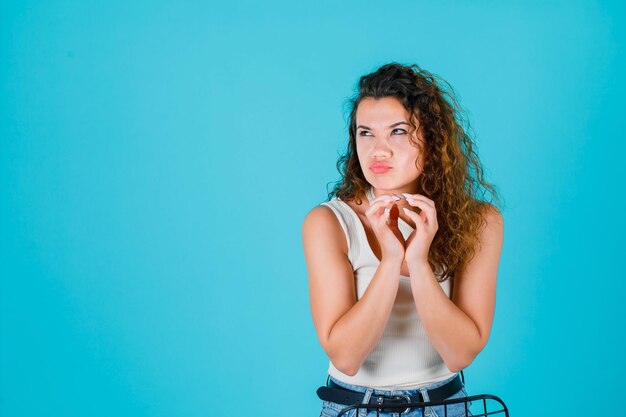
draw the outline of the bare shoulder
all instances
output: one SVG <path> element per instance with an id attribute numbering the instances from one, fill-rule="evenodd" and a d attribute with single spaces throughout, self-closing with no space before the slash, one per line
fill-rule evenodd
<path id="1" fill-rule="evenodd" d="M 315 246 L 326 245 L 330 247 L 334 247 L 340 249 L 347 254 L 347 242 L 343 231 L 338 219 L 330 207 L 323 205 L 318 205 L 310 210 L 304 218 L 302 226 L 302 238 L 305 246 Z"/>
<path id="2" fill-rule="evenodd" d="M 310 224 L 319 225 L 319 223 L 329 223 L 331 219 L 335 216 L 331 208 L 325 205 L 320 204 L 312 208 L 307 214 L 304 219 L 303 226 L 304 227 Z"/>
<path id="3" fill-rule="evenodd" d="M 502 214 L 499 209 L 495 206 L 489 203 L 482 203 L 481 208 L 482 213 L 488 221 L 495 221 L 503 224 L 503 218 Z"/>
<path id="4" fill-rule="evenodd" d="M 488 203 L 481 203 L 480 213 L 485 221 L 481 234 L 483 239 L 487 239 L 502 238 L 504 229 L 504 222 L 503 215 L 497 207 Z"/>

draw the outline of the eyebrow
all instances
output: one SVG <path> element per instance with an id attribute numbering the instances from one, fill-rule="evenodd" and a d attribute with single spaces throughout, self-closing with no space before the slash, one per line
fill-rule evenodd
<path id="1" fill-rule="evenodd" d="M 389 126 L 389 128 L 392 128 L 397 126 L 403 124 L 409 125 L 409 123 L 405 121 L 402 121 L 395 123 Z M 357 128 L 358 129 L 360 128 L 368 130 L 373 130 L 368 127 L 363 125 L 358 125 Z"/>

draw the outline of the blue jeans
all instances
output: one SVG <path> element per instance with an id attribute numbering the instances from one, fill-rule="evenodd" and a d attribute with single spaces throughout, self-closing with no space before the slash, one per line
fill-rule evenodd
<path id="1" fill-rule="evenodd" d="M 468 414 L 465 413 L 465 403 L 458 403 L 456 404 L 447 405 L 447 414 L 444 414 L 444 406 L 425 407 L 425 410 L 419 409 L 412 409 L 404 415 L 397 412 L 380 412 L 379 417 L 439 417 L 463 417 L 472 415 L 469 411 L 469 407 L 472 403 L 468 403 Z M 403 390 L 402 389 L 390 391 L 374 389 L 362 386 L 347 384 L 329 376 L 332 381 L 338 385 L 351 390 L 365 393 L 363 403 L 368 403 L 371 395 L 384 395 L 388 396 L 401 395 L 413 395 L 422 394 L 425 402 L 429 401 L 427 390 L 439 387 L 454 379 L 456 375 L 448 379 L 427 386 L 419 389 Z M 324 401 L 320 417 L 337 417 L 340 411 L 348 406 L 332 402 Z M 360 409 L 358 412 L 358 417 L 373 417 L 377 415 L 377 409 Z M 467 393 L 464 386 L 461 390 L 446 399 L 452 399 L 466 397 Z M 353 409 L 343 415 L 346 417 L 357 417 L 357 410 Z"/>

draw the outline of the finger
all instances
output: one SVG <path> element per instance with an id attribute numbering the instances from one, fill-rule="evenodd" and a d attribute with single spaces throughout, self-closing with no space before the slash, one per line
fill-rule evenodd
<path id="1" fill-rule="evenodd" d="M 384 195 L 378 197 L 369 202 L 370 207 L 373 206 L 381 204 L 386 204 L 392 201 L 396 201 L 396 197 L 395 197 L 391 195 Z"/>
<path id="2" fill-rule="evenodd" d="M 368 208 L 365 212 L 366 216 L 369 216 L 373 214 L 376 214 L 380 215 L 382 210 L 388 205 L 398 200 L 396 197 L 389 195 L 384 196 L 380 196 L 370 202 L 370 206 Z"/>
<path id="3" fill-rule="evenodd" d="M 378 220 L 379 224 L 382 224 L 387 222 L 390 216 L 390 210 L 389 208 L 385 208 L 383 213 Z"/>
<path id="4" fill-rule="evenodd" d="M 425 226 L 428 230 L 433 231 L 438 229 L 437 219 L 435 213 L 431 218 L 426 210 L 422 210 L 419 214 L 409 209 L 404 208 L 405 213 L 413 220 L 417 223 L 417 219 L 419 219 L 419 222 Z"/>
<path id="5" fill-rule="evenodd" d="M 412 219 L 416 226 L 416 230 L 420 229 L 419 230 L 419 232 L 423 232 L 427 226 L 425 219 L 413 211 L 408 209 L 409 208 L 403 208 L 404 212 Z"/>
<path id="6" fill-rule="evenodd" d="M 390 198 L 396 200 L 396 201 L 402 199 L 402 197 L 390 194 L 383 194 L 373 199 L 370 203 L 372 203 L 377 202 L 377 201 L 382 199 L 382 200 Z"/>
<path id="7" fill-rule="evenodd" d="M 376 230 L 380 230 L 380 228 L 388 227 L 393 230 L 398 228 L 397 216 L 394 217 L 393 210 L 389 208 L 385 208 L 383 214 L 377 219 L 375 224 L 376 226 Z"/>
<path id="8" fill-rule="evenodd" d="M 377 226 L 382 228 L 386 228 L 390 229 L 393 233 L 400 241 L 404 241 L 404 238 L 398 226 L 399 210 L 396 203 L 390 208 L 386 208 L 383 215 L 379 219 Z"/>
<path id="9" fill-rule="evenodd" d="M 429 198 L 419 194 L 415 194 L 411 195 L 411 194 L 404 193 L 403 195 L 404 195 L 408 202 L 410 200 L 416 201 L 414 200 L 423 201 L 434 207 L 435 206 L 435 202 L 431 199 L 429 199 Z"/>
<path id="10" fill-rule="evenodd" d="M 370 206 L 365 212 L 366 217 L 367 217 L 371 220 L 376 218 L 380 218 L 380 217 L 383 213 L 385 209 L 389 208 L 389 205 L 393 203 L 393 199 L 389 201 L 380 201 Z"/>
<path id="11" fill-rule="evenodd" d="M 390 207 L 388 207 L 384 208 L 384 211 L 385 219 L 388 219 L 390 223 L 392 222 L 396 222 L 396 225 L 399 215 L 399 210 L 397 204 L 394 204 Z"/>
<path id="12" fill-rule="evenodd" d="M 407 199 L 407 202 L 412 206 L 420 208 L 425 214 L 429 223 L 436 224 L 437 219 L 435 207 L 422 200 L 411 199 Z"/>

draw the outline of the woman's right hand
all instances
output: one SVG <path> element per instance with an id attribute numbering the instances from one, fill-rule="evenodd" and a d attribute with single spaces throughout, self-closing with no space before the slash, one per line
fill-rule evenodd
<path id="1" fill-rule="evenodd" d="M 405 245 L 404 238 L 398 227 L 398 221 L 399 209 L 395 202 L 399 199 L 391 195 L 382 195 L 372 200 L 365 214 L 372 228 L 381 248 L 381 260 L 388 259 L 401 261 L 404 259 Z"/>

